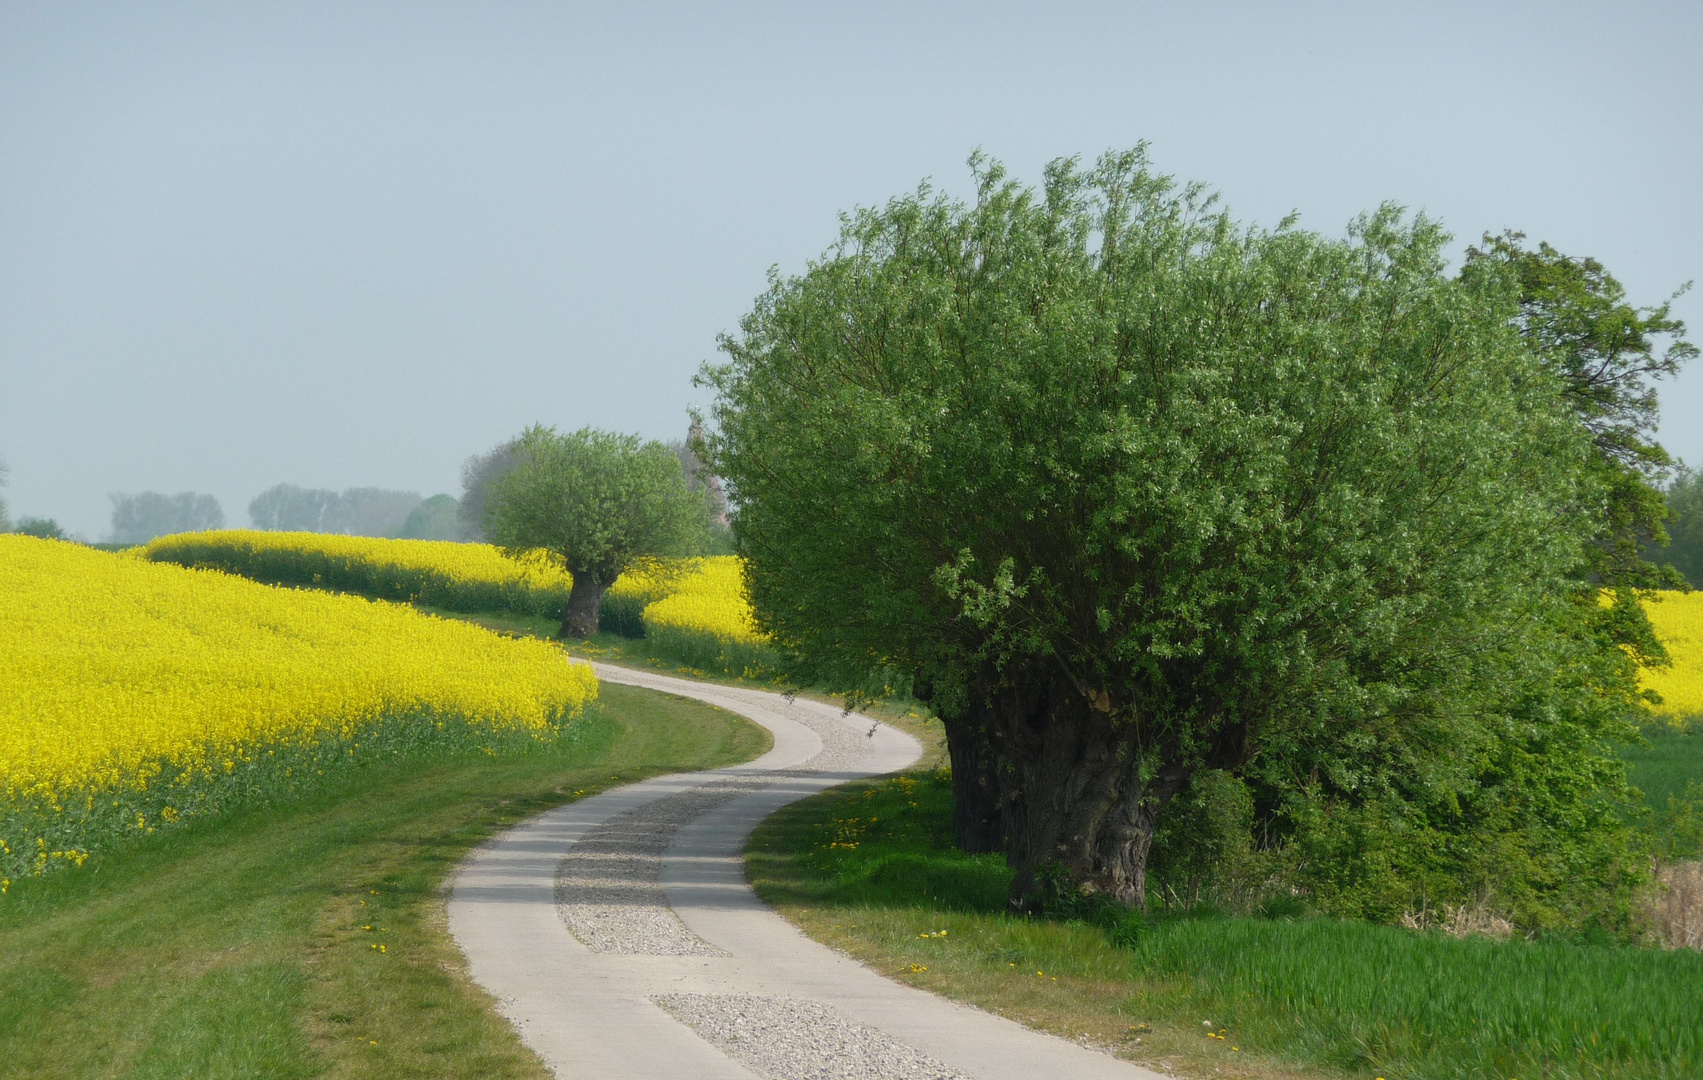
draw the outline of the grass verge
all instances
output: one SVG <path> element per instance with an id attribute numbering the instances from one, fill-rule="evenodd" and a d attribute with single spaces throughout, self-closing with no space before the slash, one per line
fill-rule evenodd
<path id="1" fill-rule="evenodd" d="M 1356 1076 L 1396 1078 L 1524 1077 L 1680 1078 L 1703 1074 L 1703 954 L 1601 946 L 1453 939 L 1392 928 L 1314 918 L 1268 920 L 1197 915 L 1156 920 L 1129 948 L 1117 948 L 1092 925 L 1011 917 L 1003 910 L 1007 872 L 999 856 L 965 856 L 951 846 L 949 784 L 938 772 L 846 786 L 784 809 L 758 828 L 747 851 L 747 870 L 760 895 L 808 933 L 901 980 L 1148 1063 L 1195 1075 L 1281 1077 Z"/>
<path id="2" fill-rule="evenodd" d="M 769 735 L 749 722 L 704 704 L 605 683 L 600 704 L 577 726 L 578 737 L 504 755 L 469 754 L 372 768 L 345 786 L 287 806 L 230 814 L 90 860 L 81 870 L 15 884 L 0 911 L 0 1077 L 40 1080 L 75 1077 L 417 1077 L 546 1078 L 549 1074 L 468 978 L 444 925 L 443 884 L 469 849 L 501 829 L 555 805 L 648 775 L 746 761 L 765 750 Z"/>

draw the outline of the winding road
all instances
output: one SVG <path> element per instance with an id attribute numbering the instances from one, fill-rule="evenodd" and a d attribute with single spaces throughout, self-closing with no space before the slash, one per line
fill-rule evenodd
<path id="1" fill-rule="evenodd" d="M 845 781 L 902 770 L 921 754 L 917 741 L 892 728 L 817 702 L 598 664 L 599 678 L 697 699 L 748 717 L 774 734 L 773 750 L 744 766 L 655 778 L 557 808 L 510 830 L 472 854 L 453 882 L 448 909 L 450 931 L 467 956 L 473 978 L 499 999 L 501 1011 L 558 1077 L 568 1080 L 1034 1080 L 1151 1080 L 1161 1075 L 985 1012 L 895 982 L 806 937 L 757 899 L 743 874 L 742 849 L 751 829 L 781 806 Z"/>

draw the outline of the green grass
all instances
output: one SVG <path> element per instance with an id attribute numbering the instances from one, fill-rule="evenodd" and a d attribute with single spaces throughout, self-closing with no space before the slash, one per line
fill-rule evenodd
<path id="1" fill-rule="evenodd" d="M 1633 784 L 1642 791 L 1649 815 L 1641 825 L 1648 832 L 1656 855 L 1666 862 L 1703 857 L 1703 729 L 1694 725 L 1685 733 L 1664 726 L 1645 732 L 1649 745 L 1622 748 Z"/>
<path id="2" fill-rule="evenodd" d="M 577 737 L 494 757 L 476 752 L 374 767 L 340 788 L 270 810 L 232 812 L 91 860 L 82 868 L 17 883 L 0 903 L 0 1077 L 40 1080 L 75 1077 L 477 1077 L 542 1079 L 550 1074 L 467 977 L 443 924 L 442 883 L 471 847 L 510 824 L 571 799 L 649 775 L 747 760 L 766 749 L 768 733 L 729 713 L 683 699 L 609 684 Z"/>
<path id="3" fill-rule="evenodd" d="M 939 774 L 846 786 L 785 809 L 758 829 L 747 852 L 748 871 L 762 896 L 811 933 L 906 981 L 1072 1036 L 1088 1036 L 1138 1059 L 1230 1075 L 1343 1075 L 1400 1078 L 1537 1077 L 1679 1078 L 1703 1075 L 1703 954 L 1604 946 L 1452 939 L 1361 923 L 1312 918 L 1266 920 L 1205 915 L 1158 918 L 1127 948 L 1117 948 L 1093 925 L 1012 917 L 1003 910 L 1008 873 L 1000 856 L 965 856 L 951 846 L 949 783 Z"/>
<path id="4" fill-rule="evenodd" d="M 1630 746 L 1623 749 L 1622 755 L 1628 763 L 1631 782 L 1644 793 L 1646 802 L 1653 810 L 1663 808 L 1671 797 L 1683 795 L 1688 784 L 1692 782 L 1703 783 L 1703 727 L 1695 727 L 1684 733 L 1671 728 L 1661 727 L 1646 731 L 1649 747 Z"/>

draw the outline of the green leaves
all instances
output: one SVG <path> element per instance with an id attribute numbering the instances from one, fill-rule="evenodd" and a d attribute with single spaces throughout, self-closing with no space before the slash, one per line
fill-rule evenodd
<path id="1" fill-rule="evenodd" d="M 1519 291 L 1498 275 L 1444 276 L 1445 235 L 1436 223 L 1385 205 L 1333 240 L 1283 224 L 1270 232 L 1233 223 L 1206 191 L 1152 172 L 1142 149 L 1051 164 L 1040 192 L 1010 182 L 998 164 L 973 158 L 978 197 L 963 205 L 926 189 L 847 216 L 838 244 L 799 277 L 776 279 L 700 379 L 718 393 L 706 450 L 739 495 L 736 531 L 747 557 L 757 619 L 816 675 L 852 682 L 877 665 L 903 669 L 957 717 L 1016 687 L 1060 686 L 1080 700 L 1020 705 L 1054 725 L 1092 722 L 1106 704 L 1123 759 L 1172 778 L 1200 768 L 1255 770 L 1285 791 L 1317 790 L 1324 805 L 1397 807 L 1379 820 L 1446 816 L 1510 742 L 1509 724 L 1542 729 L 1587 769 L 1629 704 L 1616 645 L 1581 625 L 1578 586 L 1614 498 L 1593 428 L 1580 420 L 1565 373 L 1526 341 Z"/>
<path id="2" fill-rule="evenodd" d="M 1285 228 L 1270 233 L 1236 227 L 1205 192 L 1151 172 L 1140 149 L 1104 157 L 1093 169 L 1055 162 L 1040 193 L 1017 186 L 994 164 L 977 160 L 978 202 L 960 206 L 924 190 L 848 217 L 840 243 L 802 277 L 777 281 L 724 347 L 730 360 L 702 377 L 720 393 L 710 451 L 742 497 L 738 532 L 753 562 L 753 591 L 765 627 L 828 667 L 893 660 L 944 673 L 1055 655 L 1082 685 L 1129 682 L 1181 723 L 1215 724 L 1228 712 L 1271 715 L 1284 697 L 1345 693 L 1371 668 L 1432 666 L 1445 647 L 1422 626 L 1491 634 L 1520 591 L 1578 559 L 1580 537 L 1553 534 L 1562 507 L 1589 498 L 1574 474 L 1587 449 L 1499 307 L 1441 276 L 1442 231 L 1387 207 L 1361 221 L 1345 242 Z"/>
<path id="3" fill-rule="evenodd" d="M 494 543 L 514 557 L 541 550 L 575 575 L 601 588 L 645 558 L 695 554 L 705 540 L 708 519 L 704 497 L 690 492 L 677 455 L 661 443 L 589 428 L 560 435 L 552 427 L 534 426 L 521 435 L 516 465 L 495 484 L 488 503 L 488 531 Z"/>
<path id="4" fill-rule="evenodd" d="M 1675 587 L 1678 578 L 1645 561 L 1643 550 L 1669 542 L 1663 526 L 1667 513 L 1658 485 L 1674 464 L 1654 435 L 1659 410 L 1655 381 L 1672 376 L 1699 351 L 1685 337 L 1685 323 L 1670 316 L 1671 301 L 1642 309 L 1628 304 L 1624 288 L 1597 259 L 1568 257 L 1545 242 L 1527 250 L 1524 235 L 1510 230 L 1499 236 L 1485 235 L 1482 249 L 1470 247 L 1461 277 L 1474 290 L 1501 293 L 1514 299 L 1513 324 L 1541 363 L 1562 385 L 1565 401 L 1592 439 L 1603 502 L 1581 510 L 1597 519 L 1589 569 L 1596 578 L 1612 586 Z"/>

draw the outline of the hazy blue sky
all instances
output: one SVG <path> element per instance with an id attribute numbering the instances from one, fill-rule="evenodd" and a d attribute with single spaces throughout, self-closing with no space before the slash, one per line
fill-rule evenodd
<path id="1" fill-rule="evenodd" d="M 1237 216 L 1268 224 L 1295 208 L 1307 226 L 1335 234 L 1355 214 L 1390 198 L 1441 217 L 1462 243 L 1507 226 L 1603 261 L 1647 304 L 1703 273 L 1703 3 L 1662 4 L 813 4 L 249 3 L 0 3 L 0 457 L 13 466 L 7 497 L 14 513 L 50 515 L 92 539 L 106 533 L 110 491 L 210 491 L 240 526 L 250 497 L 275 482 L 456 492 L 459 463 L 534 421 L 681 436 L 694 372 L 761 289 L 768 266 L 794 272 L 834 238 L 838 211 L 883 200 L 926 178 L 962 194 L 967 153 L 978 145 L 1033 181 L 1046 159 L 1150 141 L 1159 168 L 1218 187 Z M 1703 369 L 1665 393 L 1665 441 L 1685 458 L 1703 463 Z M 1677 305 L 1703 338 L 1703 300 L 1694 292 Z"/>

